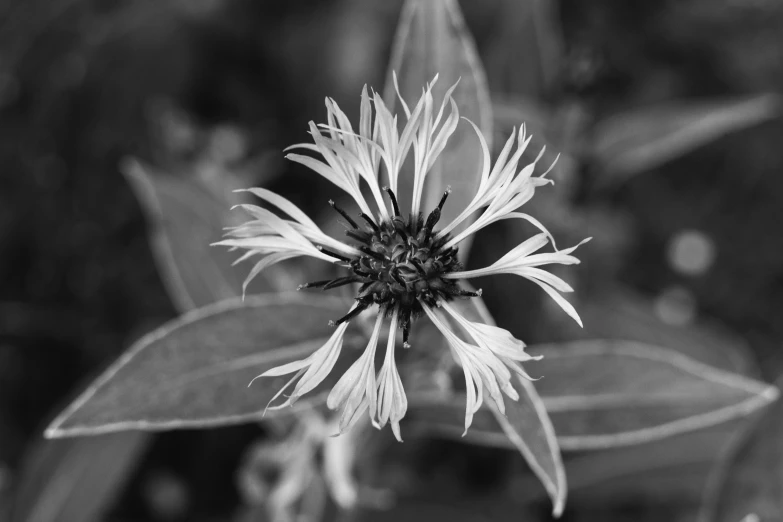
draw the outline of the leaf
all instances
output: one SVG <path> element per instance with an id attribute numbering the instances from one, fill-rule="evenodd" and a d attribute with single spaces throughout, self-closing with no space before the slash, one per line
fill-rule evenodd
<path id="1" fill-rule="evenodd" d="M 528 96 L 545 97 L 557 88 L 556 83 L 559 79 L 564 61 L 564 51 L 565 47 L 556 4 L 548 0 L 526 0 L 514 2 L 502 2 L 493 7 L 498 11 L 489 41 L 483 44 L 484 54 L 487 58 L 486 67 L 492 86 L 500 86 L 504 92 L 523 93 Z"/>
<path id="2" fill-rule="evenodd" d="M 605 185 L 621 183 L 634 175 L 654 168 L 688 153 L 723 136 L 758 124 L 779 117 L 781 113 L 781 101 L 778 95 L 766 94 L 739 99 L 717 100 L 703 102 L 677 101 L 641 108 L 612 117 L 597 123 L 592 133 L 594 140 L 591 146 L 591 157 L 598 165 L 603 177 L 601 182 Z"/>
<path id="3" fill-rule="evenodd" d="M 86 522 L 100 520 L 130 476 L 138 459 L 152 440 L 146 432 L 127 432 L 84 439 L 76 439 L 49 441 L 39 441 L 32 449 L 21 471 L 19 488 L 15 496 L 13 518 L 14 522 L 68 522 L 77 520 Z"/>
<path id="4" fill-rule="evenodd" d="M 536 382 L 536 386 L 555 428 L 561 448 L 568 450 L 601 449 L 645 443 L 719 424 L 749 415 L 775 400 L 779 394 L 777 388 L 745 377 L 713 368 L 671 351 L 641 343 L 605 340 L 601 341 L 582 341 L 532 348 L 531 353 L 543 353 L 544 359 L 528 367 L 529 372 L 546 377 Z M 425 410 L 418 413 L 438 432 L 456 434 L 465 402 L 457 397 L 440 397 L 433 395 L 419 403 Z M 478 413 L 467 437 L 476 443 L 509 447 L 508 443 L 489 413 Z"/>
<path id="5" fill-rule="evenodd" d="M 727 464 L 716 469 L 712 479 L 712 487 L 707 489 L 700 519 L 705 522 L 723 522 L 740 520 L 749 513 L 757 514 L 761 522 L 783 520 L 783 402 L 779 401 L 771 407 L 753 424 L 739 436 L 728 454 Z"/>
<path id="6" fill-rule="evenodd" d="M 232 223 L 227 220 L 231 205 L 226 201 L 222 201 L 194 180 L 158 173 L 135 160 L 127 160 L 121 168 L 149 219 L 150 243 L 159 272 L 170 296 L 181 312 L 209 304 L 221 300 L 241 295 L 242 282 L 247 274 L 247 267 L 232 267 L 232 263 L 238 256 L 225 248 L 209 246 L 222 238 L 224 227 Z M 272 289 L 268 278 L 264 290 Z"/>
<path id="7" fill-rule="evenodd" d="M 396 71 L 401 94 L 410 107 L 419 99 L 423 87 L 438 74 L 439 78 L 433 91 L 434 107 L 439 108 L 446 90 L 459 80 L 459 85 L 453 95 L 461 116 L 470 119 L 480 128 L 491 151 L 493 125 L 492 112 L 484 69 L 472 38 L 465 25 L 457 0 L 406 0 L 396 34 L 383 97 L 392 111 L 397 102 L 391 73 Z M 453 191 L 443 211 L 441 223 L 447 223 L 454 219 L 471 201 L 478 186 L 482 165 L 481 147 L 474 131 L 467 123 L 461 122 L 449 140 L 446 148 L 428 175 L 422 200 L 422 209 L 426 212 L 435 207 L 447 186 L 451 186 Z M 400 191 L 403 206 L 411 200 L 413 175 L 400 177 Z M 466 254 L 468 249 L 463 240 L 461 248 Z"/>
<path id="8" fill-rule="evenodd" d="M 229 206 L 228 201 L 222 201 L 196 181 L 157 173 L 133 160 L 124 163 L 123 170 L 150 222 L 150 242 L 160 272 L 172 299 L 181 311 L 239 294 L 242 279 L 237 270 L 231 267 L 232 255 L 208 245 L 222 236 L 222 227 L 227 225 Z M 15 506 L 15 520 L 46 521 L 97 520 L 110 505 L 129 477 L 139 456 L 152 441 L 149 433 L 133 432 L 84 439 L 42 441 L 34 447 L 32 458 L 19 479 L 20 489 Z"/>
<path id="9" fill-rule="evenodd" d="M 538 151 L 545 145 L 549 145 L 557 151 L 560 144 L 552 142 L 552 130 L 553 117 L 552 112 L 549 108 L 535 100 L 519 96 L 497 95 L 493 94 L 493 112 L 496 131 L 508 135 L 513 127 L 517 127 L 524 122 L 533 137 L 530 149 Z"/>
<path id="10" fill-rule="evenodd" d="M 504 440 L 504 446 L 509 444 L 519 450 L 528 463 L 531 469 L 542 483 L 553 503 L 553 516 L 558 517 L 562 514 L 565 504 L 567 492 L 566 477 L 554 428 L 537 390 L 530 381 L 519 378 L 518 382 L 523 390 L 518 401 L 507 400 L 505 417 L 495 409 L 491 409 L 492 417 L 485 422 L 497 433 L 500 427 L 500 435 Z M 494 320 L 480 298 L 474 298 L 469 301 L 456 302 L 460 305 L 461 311 L 467 319 L 494 325 Z M 460 404 L 460 413 L 458 419 L 464 424 L 464 397 Z M 476 426 L 475 416 L 474 422 L 467 434 L 471 434 Z"/>
<path id="11" fill-rule="evenodd" d="M 245 300 L 231 299 L 189 312 L 153 331 L 138 341 L 61 414 L 55 419 L 46 431 L 48 438 L 106 433 L 129 429 L 162 430 L 189 427 L 209 427 L 243 423 L 261 419 L 266 405 L 291 376 L 260 379 L 248 387 L 254 377 L 273 367 L 306 357 L 325 342 L 332 332 L 327 323 L 349 309 L 346 301 L 321 295 L 293 293 L 259 295 Z M 277 413 L 284 414 L 323 402 L 323 392 L 316 390 L 298 402 L 295 408 L 287 408 Z M 348 335 L 343 349 L 350 351 L 354 338 Z M 336 369 L 332 373 L 332 377 L 340 372 Z"/>
<path id="12" fill-rule="evenodd" d="M 732 437 L 745 423 L 741 419 L 715 426 L 639 445 L 612 448 L 603 450 L 567 454 L 565 460 L 566 471 L 569 481 L 570 505 L 579 509 L 587 504 L 607 506 L 619 498 L 666 499 L 686 501 L 694 507 L 699 504 L 704 486 L 710 470 Z M 530 476 L 519 476 L 519 499 L 524 502 L 539 500 L 543 496 Z"/>
<path id="13" fill-rule="evenodd" d="M 753 355 L 743 339 L 718 325 L 702 321 L 689 325 L 671 325 L 663 322 L 655 315 L 652 303 L 646 299 L 625 288 L 615 287 L 585 299 L 579 309 L 585 325 L 585 329 L 572 328 L 574 336 L 588 339 L 604 338 L 640 341 L 644 343 L 666 347 L 712 367 L 754 377 L 760 374 Z"/>

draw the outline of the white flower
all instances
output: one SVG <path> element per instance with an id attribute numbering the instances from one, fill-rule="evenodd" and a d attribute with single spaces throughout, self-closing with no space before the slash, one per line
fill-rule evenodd
<path id="1" fill-rule="evenodd" d="M 576 311 L 559 293 L 573 291 L 563 280 L 539 268 L 544 265 L 579 263 L 572 253 L 579 245 L 558 251 L 550 232 L 532 216 L 516 211 L 534 195 L 536 188 L 551 182 L 542 175 L 532 176 L 541 155 L 534 162 L 519 169 L 519 162 L 530 141 L 524 127 L 513 131 L 493 166 L 487 144 L 477 127 L 471 123 L 482 147 L 483 166 L 474 200 L 450 223 L 436 229 L 450 190 L 446 190 L 436 208 L 424 215 L 420 207 L 426 178 L 459 123 L 459 110 L 451 95 L 456 86 L 448 90 L 440 107 L 435 107 L 431 90 L 437 78 L 425 88 L 413 111 L 399 98 L 407 121 L 401 126 L 377 93 L 362 92 L 358 133 L 333 99 L 326 99 L 327 125 L 309 124 L 314 143 L 291 146 L 316 153 L 324 160 L 292 152 L 286 158 L 305 165 L 350 195 L 360 211 L 356 219 L 333 202 L 328 202 L 345 221 L 349 243 L 327 236 L 304 212 L 283 197 L 261 188 L 248 190 L 286 216 L 281 217 L 267 209 L 252 205 L 239 205 L 252 216 L 250 221 L 231 230 L 219 244 L 246 251 L 238 261 L 260 257 L 248 275 L 245 286 L 267 266 L 294 257 L 309 256 L 344 266 L 349 274 L 335 279 L 302 284 L 300 288 L 328 289 L 351 284 L 359 285 L 355 304 L 346 314 L 331 323 L 337 328 L 329 340 L 309 357 L 268 371 L 258 377 L 296 374 L 274 399 L 296 381 L 292 394 L 278 407 L 289 405 L 319 385 L 331 371 L 342 350 L 343 337 L 351 319 L 371 308 L 376 308 L 375 325 L 366 349 L 333 387 L 326 406 L 340 411 L 339 432 L 349 429 L 366 409 L 374 426 L 390 424 L 397 439 L 401 441 L 400 422 L 407 410 L 407 399 L 396 364 L 395 350 L 398 329 L 402 330 L 402 343 L 407 349 L 411 322 L 426 314 L 446 338 L 457 363 L 463 368 L 467 386 L 466 431 L 486 392 L 502 413 L 505 407 L 503 395 L 518 400 L 511 375 L 529 378 L 519 364 L 535 359 L 524 352 L 525 345 L 503 329 L 466 320 L 451 303 L 456 299 L 481 296 L 460 286 L 461 280 L 502 273 L 518 274 L 541 286 L 568 314 L 581 324 Z M 542 232 L 521 244 L 487 268 L 464 271 L 457 255 L 460 242 L 488 225 L 502 219 L 525 219 Z M 396 196 L 401 167 L 413 152 L 413 185 L 411 209 L 406 218 Z M 375 356 L 385 316 L 391 318 L 384 362 L 376 374 Z M 555 250 L 550 253 L 535 253 L 550 242 Z M 389 186 L 382 187 L 379 180 L 382 170 Z"/>

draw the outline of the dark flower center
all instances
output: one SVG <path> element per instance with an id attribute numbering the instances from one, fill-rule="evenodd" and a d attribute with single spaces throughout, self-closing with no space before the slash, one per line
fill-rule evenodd
<path id="1" fill-rule="evenodd" d="M 445 192 L 438 205 L 425 220 L 421 214 L 405 219 L 401 217 L 396 197 L 391 190 L 385 188 L 394 208 L 394 217 L 378 224 L 367 214 L 359 214 L 363 222 L 361 226 L 331 200 L 330 204 L 347 222 L 346 234 L 357 242 L 362 255 L 351 258 L 320 247 L 321 251 L 341 261 L 353 272 L 348 276 L 305 284 L 299 287 L 330 289 L 353 283 L 360 283 L 356 307 L 347 314 L 331 324 L 336 325 L 351 319 L 373 304 L 377 304 L 388 313 L 398 309 L 404 341 L 407 345 L 410 323 L 423 313 L 422 303 L 432 307 L 437 306 L 438 301 L 447 301 L 459 296 L 474 297 L 482 294 L 462 289 L 455 280 L 442 278 L 447 273 L 462 270 L 457 247 L 444 248 L 451 237 L 447 234 L 438 237 L 435 228 L 450 190 Z"/>

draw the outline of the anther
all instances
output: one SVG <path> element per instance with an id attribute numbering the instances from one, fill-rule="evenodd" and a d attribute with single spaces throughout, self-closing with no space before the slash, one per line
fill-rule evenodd
<path id="1" fill-rule="evenodd" d="M 352 238 L 363 243 L 368 243 L 372 237 L 370 233 L 360 230 L 346 230 L 345 232 L 347 236 Z"/>
<path id="2" fill-rule="evenodd" d="M 463 296 L 468 297 L 481 297 L 483 293 L 482 289 L 478 289 L 477 291 L 470 291 L 459 288 L 453 295 Z"/>
<path id="3" fill-rule="evenodd" d="M 418 258 L 414 257 L 413 256 L 410 260 L 417 270 L 421 275 L 426 275 L 426 271 L 424 266 L 422 262 Z"/>
<path id="4" fill-rule="evenodd" d="M 401 285 L 402 285 L 404 289 L 407 285 L 406 282 L 401 276 L 398 272 L 397 270 L 392 270 L 391 273 L 392 277 Z"/>
<path id="5" fill-rule="evenodd" d="M 349 321 L 360 314 L 367 308 L 369 307 L 370 303 L 360 302 L 357 306 L 336 321 L 329 321 L 329 326 L 338 326 L 338 325 Z"/>
<path id="6" fill-rule="evenodd" d="M 380 233 L 380 230 L 378 226 L 373 220 L 371 217 L 364 213 L 360 213 L 360 217 L 362 217 L 372 228 L 376 233 Z"/>
<path id="7" fill-rule="evenodd" d="M 406 310 L 402 323 L 403 335 L 403 344 L 404 348 L 410 348 L 411 346 L 409 342 L 409 338 L 411 322 L 411 314 L 410 310 Z"/>
<path id="8" fill-rule="evenodd" d="M 319 245 L 319 246 L 316 247 L 319 251 L 327 255 L 335 258 L 341 261 L 349 263 L 351 262 L 351 259 L 344 256 L 340 254 L 334 252 Z"/>
<path id="9" fill-rule="evenodd" d="M 383 187 L 383 190 L 387 193 L 392 204 L 395 216 L 399 216 L 401 215 L 397 199 L 393 191 L 388 187 Z"/>
<path id="10" fill-rule="evenodd" d="M 338 278 L 329 282 L 323 286 L 323 290 L 327 290 L 340 287 L 348 284 L 360 282 L 361 281 L 359 278 L 351 276 L 344 277 Z"/>
<path id="11" fill-rule="evenodd" d="M 322 280 L 320 281 L 313 282 L 302 284 L 300 284 L 297 288 L 297 290 L 300 290 L 310 288 L 319 288 L 331 282 L 333 280 Z"/>
<path id="12" fill-rule="evenodd" d="M 442 210 L 447 198 L 451 192 L 451 187 L 447 186 L 446 190 L 445 190 L 437 207 L 439 211 L 443 211 Z"/>
<path id="13" fill-rule="evenodd" d="M 382 254 L 377 252 L 366 246 L 360 246 L 359 250 L 368 255 L 380 261 L 387 261 L 387 258 Z"/>
<path id="14" fill-rule="evenodd" d="M 359 228 L 357 224 L 346 212 L 336 205 L 336 204 L 333 200 L 329 200 L 329 205 L 337 212 L 355 229 Z"/>

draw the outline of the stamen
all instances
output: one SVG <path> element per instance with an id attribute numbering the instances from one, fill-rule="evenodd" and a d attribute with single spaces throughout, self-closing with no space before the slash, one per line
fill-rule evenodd
<path id="1" fill-rule="evenodd" d="M 443 211 L 442 210 L 447 198 L 451 192 L 451 187 L 447 186 L 446 190 L 445 190 L 439 203 L 437 207 L 439 211 Z"/>
<path id="2" fill-rule="evenodd" d="M 400 236 L 404 242 L 407 242 L 409 236 L 408 236 L 404 223 L 400 220 L 394 220 L 393 225 L 395 230 Z"/>
<path id="3" fill-rule="evenodd" d="M 476 291 L 470 291 L 460 288 L 455 292 L 452 294 L 455 295 L 469 297 L 481 297 L 483 293 L 483 289 L 479 289 Z"/>
<path id="4" fill-rule="evenodd" d="M 403 347 L 407 349 L 411 347 L 410 343 L 408 342 L 409 338 L 411 322 L 411 313 L 410 309 L 406 309 L 404 313 L 402 324 L 403 334 Z"/>
<path id="5" fill-rule="evenodd" d="M 420 275 L 426 275 L 426 270 L 422 262 L 418 258 L 414 257 L 412 257 L 410 261 L 411 261 L 416 268 Z"/>
<path id="6" fill-rule="evenodd" d="M 368 243 L 372 237 L 372 235 L 366 232 L 359 230 L 346 230 L 345 232 L 347 236 L 352 238 L 363 243 Z"/>
<path id="7" fill-rule="evenodd" d="M 427 233 L 425 234 L 425 238 L 429 240 L 430 232 L 440 219 L 441 215 L 441 209 L 435 208 L 429 215 L 425 224 L 425 228 L 427 229 Z"/>
<path id="8" fill-rule="evenodd" d="M 358 249 L 368 255 L 380 261 L 387 261 L 387 258 L 382 254 L 377 252 L 366 246 L 362 246 Z"/>
<path id="9" fill-rule="evenodd" d="M 424 228 L 426 229 L 424 239 L 425 237 L 425 242 L 429 240 L 434 227 L 439 221 L 441 217 L 442 210 L 447 198 L 451 191 L 451 187 L 447 187 L 447 188 L 444 192 L 440 201 L 436 208 L 432 210 L 427 219 Z"/>
<path id="10" fill-rule="evenodd" d="M 346 314 L 337 320 L 329 321 L 329 326 L 337 326 L 352 319 L 357 316 L 369 307 L 371 303 L 362 301 L 360 301 L 358 305 Z"/>
<path id="11" fill-rule="evenodd" d="M 392 278 L 396 280 L 398 283 L 404 287 L 408 287 L 407 286 L 406 282 L 397 271 L 398 270 L 392 270 L 391 273 Z"/>
<path id="12" fill-rule="evenodd" d="M 335 258 L 344 262 L 350 263 L 351 259 L 344 256 L 340 254 L 334 252 L 319 245 L 316 248 L 323 253 L 327 255 Z"/>
<path id="13" fill-rule="evenodd" d="M 364 213 L 360 213 L 360 217 L 362 217 L 372 228 L 376 233 L 380 233 L 380 230 L 378 226 L 373 220 L 371 217 Z"/>
<path id="14" fill-rule="evenodd" d="M 358 278 L 353 276 L 348 276 L 344 277 L 338 278 L 327 283 L 323 288 L 324 291 L 327 290 L 340 287 L 348 284 L 360 282 L 362 281 Z"/>
<path id="15" fill-rule="evenodd" d="M 333 280 L 320 280 L 322 281 L 318 281 L 302 284 L 300 284 L 297 288 L 297 290 L 300 290 L 310 288 L 319 288 L 331 282 Z"/>
<path id="16" fill-rule="evenodd" d="M 395 216 L 399 216 L 401 215 L 397 199 L 393 191 L 388 187 L 383 187 L 383 189 L 388 195 L 392 204 Z"/>
<path id="17" fill-rule="evenodd" d="M 344 210 L 337 206 L 333 200 L 329 200 L 329 205 L 337 212 L 355 229 L 359 228 L 357 224 Z"/>

